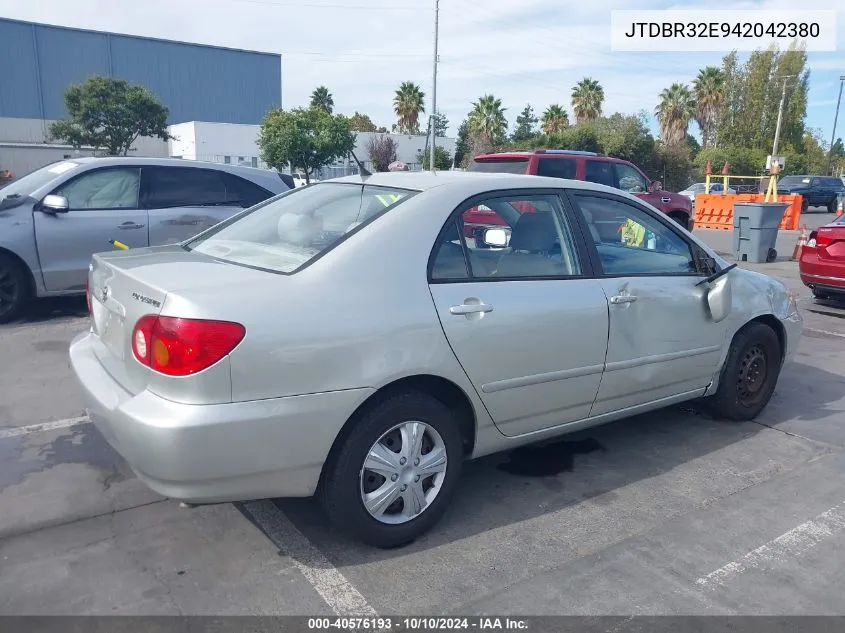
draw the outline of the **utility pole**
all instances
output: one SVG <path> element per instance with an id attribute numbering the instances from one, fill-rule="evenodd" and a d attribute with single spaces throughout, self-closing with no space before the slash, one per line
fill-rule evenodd
<path id="1" fill-rule="evenodd" d="M 838 96 L 831 140 L 827 164 L 826 175 L 831 175 L 832 155 L 836 132 L 839 110 L 843 88 L 843 82 L 845 82 L 845 75 L 839 76 L 840 82 L 840 87 Z"/>
<path id="2" fill-rule="evenodd" d="M 779 106 L 777 118 L 775 134 L 772 152 L 773 160 L 777 153 L 781 128 L 783 111 L 784 107 L 786 92 L 786 80 L 795 76 L 782 76 L 783 82 L 782 94 Z"/>
<path id="3" fill-rule="evenodd" d="M 430 122 L 431 141 L 430 152 L 429 169 L 433 172 L 435 168 L 435 141 L 436 133 L 435 129 L 436 101 L 437 74 L 438 60 L 439 11 L 439 0 L 435 0 L 434 38 L 433 76 L 432 99 Z"/>

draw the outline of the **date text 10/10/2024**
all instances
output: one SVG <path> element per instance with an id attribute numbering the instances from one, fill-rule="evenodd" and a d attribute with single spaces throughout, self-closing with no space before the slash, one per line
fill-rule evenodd
<path id="1" fill-rule="evenodd" d="M 528 630 L 528 623 L 524 619 L 504 617 L 475 617 L 471 618 L 457 617 L 401 617 L 397 618 L 383 617 L 319 617 L 308 619 L 308 630 L 356 630 L 389 631 L 394 629 L 399 631 L 472 630 L 484 631 L 501 630 Z"/>

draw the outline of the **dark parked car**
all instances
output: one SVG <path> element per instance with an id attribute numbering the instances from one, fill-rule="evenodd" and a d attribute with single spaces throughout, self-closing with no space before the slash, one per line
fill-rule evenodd
<path id="1" fill-rule="evenodd" d="M 825 207 L 830 214 L 836 212 L 838 195 L 845 194 L 845 185 L 841 179 L 836 177 L 799 175 L 782 177 L 777 183 L 778 194 L 802 195 L 802 211 L 807 211 L 809 207 Z"/>
<path id="2" fill-rule="evenodd" d="M 184 241 L 240 211 L 290 189 L 278 172 L 249 167 L 165 158 L 98 157 L 64 160 L 44 167 L 9 183 L 0 192 L 0 323 L 15 319 L 29 298 L 84 293 L 88 268 L 93 254 L 111 249 L 110 240 L 118 240 L 133 248 L 170 244 Z"/>

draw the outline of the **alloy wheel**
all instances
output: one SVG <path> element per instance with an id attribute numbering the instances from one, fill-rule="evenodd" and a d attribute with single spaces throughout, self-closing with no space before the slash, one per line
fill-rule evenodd
<path id="1" fill-rule="evenodd" d="M 440 492 L 445 478 L 448 460 L 445 444 L 441 436 L 431 425 L 418 421 L 406 421 L 393 427 L 383 434 L 370 448 L 360 472 L 360 490 L 361 500 L 369 515 L 381 523 L 394 525 L 408 522 L 425 512 L 431 505 Z"/>

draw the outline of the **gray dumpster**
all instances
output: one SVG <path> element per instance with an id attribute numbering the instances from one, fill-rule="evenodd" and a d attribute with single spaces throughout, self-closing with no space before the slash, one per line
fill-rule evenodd
<path id="1" fill-rule="evenodd" d="M 734 256 L 736 260 L 761 263 L 774 261 L 778 255 L 775 249 L 779 225 L 789 204 L 785 202 L 735 202 L 733 209 L 733 227 Z"/>

